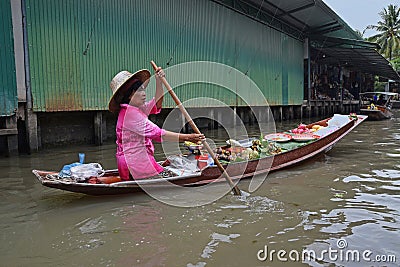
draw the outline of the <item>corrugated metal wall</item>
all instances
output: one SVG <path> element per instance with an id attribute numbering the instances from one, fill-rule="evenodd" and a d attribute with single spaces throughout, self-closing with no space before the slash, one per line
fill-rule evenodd
<path id="1" fill-rule="evenodd" d="M 31 83 L 35 111 L 106 110 L 111 91 L 108 83 L 118 71 L 126 69 L 132 71 L 143 68 L 151 68 L 149 61 L 154 60 L 163 68 L 185 62 L 203 60 L 219 62 L 234 67 L 247 74 L 260 88 L 270 103 L 276 105 L 301 104 L 303 97 L 303 46 L 301 42 L 210 1 L 164 0 L 135 0 L 79 0 L 43 0 L 39 1 L 27 0 L 27 12 Z M 222 100 L 230 105 L 244 105 L 231 93 L 215 86 L 191 84 L 183 86 L 176 91 L 182 101 L 199 96 L 204 96 Z M 172 100 L 166 97 L 164 107 L 174 107 Z M 248 104 L 264 104 L 257 97 Z"/>
<path id="2" fill-rule="evenodd" d="M 1 14 L 0 23 L 0 60 L 1 64 L 0 79 L 0 116 L 9 116 L 14 114 L 17 108 L 17 89 L 15 71 L 14 48 L 13 37 L 11 9 L 10 1 L 2 0 L 0 2 L 0 16 Z"/>

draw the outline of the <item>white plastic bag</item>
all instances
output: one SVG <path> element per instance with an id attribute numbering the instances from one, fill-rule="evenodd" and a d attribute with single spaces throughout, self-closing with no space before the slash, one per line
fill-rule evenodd
<path id="1" fill-rule="evenodd" d="M 199 169 L 197 165 L 197 160 L 193 159 L 191 160 L 187 158 L 180 155 L 173 155 L 173 156 L 166 157 L 170 163 L 171 164 L 165 168 L 169 170 L 180 176 L 190 175 L 198 171 L 199 171 Z"/>
<path id="2" fill-rule="evenodd" d="M 77 166 L 75 166 L 70 169 L 71 173 L 71 177 L 75 178 L 78 182 L 82 182 L 91 177 L 98 177 L 103 176 L 105 172 L 101 165 L 98 163 L 90 163 L 86 164 L 82 164 Z"/>

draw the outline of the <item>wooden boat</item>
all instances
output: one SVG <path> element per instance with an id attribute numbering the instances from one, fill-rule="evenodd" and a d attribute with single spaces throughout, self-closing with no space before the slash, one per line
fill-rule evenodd
<path id="1" fill-rule="evenodd" d="M 380 120 L 389 119 L 394 115 L 391 111 L 392 99 L 398 95 L 397 93 L 385 92 L 367 92 L 363 93 L 360 93 L 360 103 L 361 101 L 360 110 L 360 114 L 367 115 L 369 120 Z M 374 100 L 374 96 L 379 96 L 380 100 Z"/>
<path id="2" fill-rule="evenodd" d="M 238 180 L 260 174 L 266 173 L 284 168 L 306 160 L 320 153 L 328 151 L 341 139 L 367 118 L 367 116 L 359 115 L 348 116 L 348 115 L 336 115 L 332 117 L 312 124 L 307 125 L 308 130 L 316 126 L 314 125 L 329 126 L 329 123 L 335 121 L 331 118 L 336 118 L 340 116 L 345 122 L 338 126 L 334 127 L 326 127 L 331 130 L 326 132 L 317 139 L 304 143 L 293 149 L 282 152 L 273 156 L 269 156 L 247 161 L 230 163 L 224 165 L 228 173 L 233 180 Z M 225 180 L 221 175 L 221 171 L 215 166 L 207 166 L 196 173 L 184 176 L 178 176 L 165 178 L 149 179 L 145 179 L 133 181 L 120 181 L 117 170 L 107 170 L 101 178 L 105 183 L 90 184 L 86 182 L 82 183 L 53 179 L 58 172 L 34 170 L 32 171 L 42 185 L 53 188 L 92 195 L 108 195 L 130 193 L 142 191 L 142 186 L 160 187 L 165 190 L 165 180 L 175 185 L 188 186 L 197 186 L 218 181 L 225 182 Z"/>

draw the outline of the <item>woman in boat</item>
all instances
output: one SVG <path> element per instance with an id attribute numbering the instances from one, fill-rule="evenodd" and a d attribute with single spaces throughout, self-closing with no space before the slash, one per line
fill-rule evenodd
<path id="1" fill-rule="evenodd" d="M 118 114 L 118 118 L 116 127 L 117 147 L 116 155 L 119 174 L 122 180 L 140 179 L 157 176 L 163 171 L 163 167 L 158 164 L 154 157 L 154 147 L 152 141 L 161 142 L 165 140 L 172 141 L 186 141 L 197 142 L 201 141 L 205 138 L 203 134 L 185 134 L 168 131 L 160 128 L 148 119 L 148 115 L 153 114 L 157 114 L 161 111 L 164 93 L 161 80 L 165 75 L 162 69 L 158 68 L 155 75 L 156 81 L 156 88 L 155 97 L 146 103 L 146 94 L 145 90 L 149 82 L 150 72 L 146 69 L 137 71 L 133 74 L 127 71 L 121 71 L 113 78 L 110 84 L 113 94 L 109 102 L 109 110 L 114 113 Z"/>

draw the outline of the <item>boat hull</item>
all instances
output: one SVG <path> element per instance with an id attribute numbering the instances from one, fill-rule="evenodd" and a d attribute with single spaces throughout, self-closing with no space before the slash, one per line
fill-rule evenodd
<path id="1" fill-rule="evenodd" d="M 198 186 L 214 182 L 224 182 L 225 178 L 221 175 L 221 171 L 215 166 L 210 166 L 203 169 L 199 173 L 189 176 L 180 176 L 161 179 L 146 179 L 134 181 L 119 182 L 110 184 L 95 184 L 67 182 L 47 178 L 48 174 L 53 175 L 58 173 L 35 170 L 33 172 L 42 185 L 63 190 L 91 195 L 110 195 L 135 193 L 143 191 L 143 186 L 147 187 L 158 188 L 163 191 L 172 184 L 184 186 Z M 337 130 L 309 144 L 272 156 L 244 162 L 231 163 L 224 166 L 232 180 L 238 180 L 251 177 L 255 175 L 266 174 L 270 171 L 275 171 L 301 162 L 331 149 L 336 143 L 368 117 L 364 116 L 358 116 L 358 120 L 351 120 L 346 124 Z M 117 170 L 111 170 L 105 172 L 104 177 L 111 177 L 118 176 Z"/>
<path id="2" fill-rule="evenodd" d="M 360 109 L 360 113 L 364 115 L 368 116 L 368 120 L 372 120 L 374 121 L 390 119 L 393 115 L 393 113 L 387 109 L 385 108 L 383 108 L 378 110 L 364 109 Z"/>

